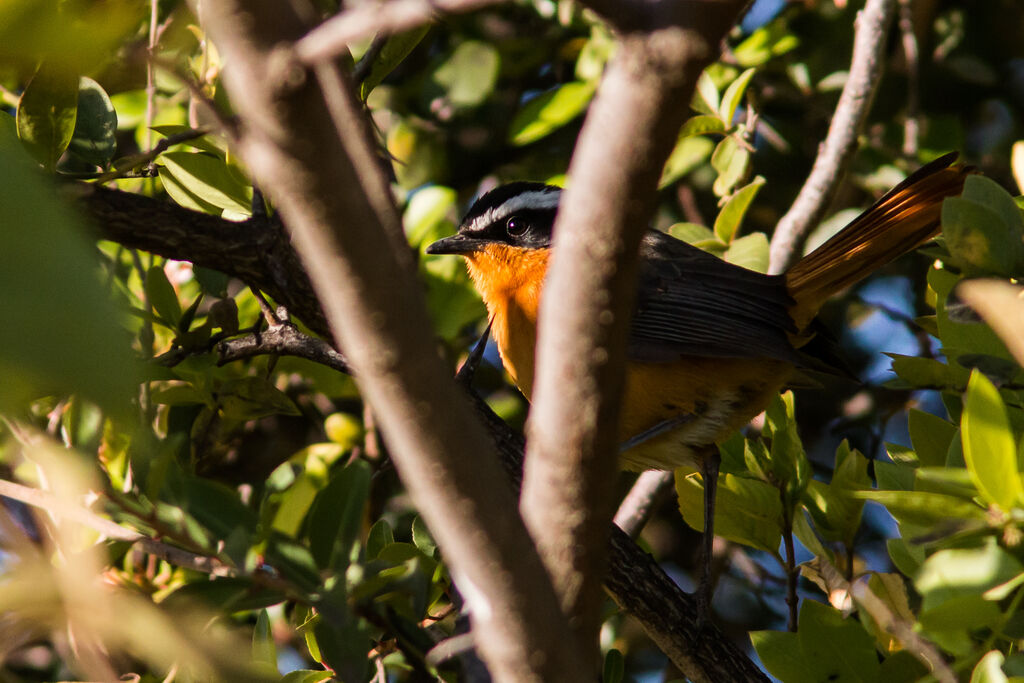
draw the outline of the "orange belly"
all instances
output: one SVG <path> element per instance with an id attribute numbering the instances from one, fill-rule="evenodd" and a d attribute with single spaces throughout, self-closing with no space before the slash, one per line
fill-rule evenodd
<path id="1" fill-rule="evenodd" d="M 667 420 L 688 416 L 688 420 L 672 430 L 642 442 L 622 454 L 622 466 L 628 470 L 671 469 L 684 465 L 699 467 L 699 450 L 724 440 L 763 410 L 790 378 L 793 366 L 778 360 L 692 357 L 683 357 L 670 363 L 650 363 L 630 362 L 627 367 L 626 389 L 621 409 L 619 441 L 624 442 Z M 506 299 L 505 305 L 493 307 L 490 312 L 494 323 L 492 330 L 506 370 L 527 399 L 531 398 L 533 382 L 536 318 Z"/>

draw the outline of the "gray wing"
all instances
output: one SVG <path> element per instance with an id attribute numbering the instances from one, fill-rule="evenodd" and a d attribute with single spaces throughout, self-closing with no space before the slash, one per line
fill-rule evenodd
<path id="1" fill-rule="evenodd" d="M 630 334 L 629 356 L 636 361 L 667 362 L 684 355 L 712 357 L 767 358 L 782 360 L 802 366 L 805 362 L 803 355 L 793 347 L 787 334 L 797 332 L 787 309 L 793 302 L 787 291 L 783 277 L 765 275 L 726 262 L 695 247 L 661 232 L 649 231 L 642 243 L 638 299 Z"/>

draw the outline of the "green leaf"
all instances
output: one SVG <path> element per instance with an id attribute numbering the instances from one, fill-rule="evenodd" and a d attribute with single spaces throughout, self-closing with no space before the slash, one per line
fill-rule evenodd
<path id="1" fill-rule="evenodd" d="M 493 90 L 500 70 L 501 59 L 497 50 L 487 43 L 479 41 L 467 41 L 460 44 L 433 74 L 433 80 L 445 89 L 448 101 L 457 107 L 464 108 L 475 107 L 483 103 Z"/>
<path id="2" fill-rule="evenodd" d="M 381 518 L 376 521 L 371 528 L 367 537 L 365 555 L 368 561 L 377 558 L 383 548 L 395 542 L 393 531 L 390 525 L 385 519 Z"/>
<path id="3" fill-rule="evenodd" d="M 264 377 L 249 376 L 227 380 L 221 384 L 219 392 L 221 409 L 226 417 L 239 420 L 257 419 L 277 414 L 298 416 L 302 413 L 291 399 Z"/>
<path id="4" fill-rule="evenodd" d="M 421 550 L 426 556 L 433 557 L 437 549 L 436 543 L 432 537 L 425 523 L 419 515 L 414 517 L 411 530 L 413 542 L 417 548 Z"/>
<path id="5" fill-rule="evenodd" d="M 517 146 L 527 145 L 540 139 L 573 120 L 585 110 L 593 96 L 595 88 L 593 84 L 580 82 L 568 82 L 527 102 L 514 117 L 511 124 L 508 138 L 510 143 Z"/>
<path id="6" fill-rule="evenodd" d="M 766 273 L 769 265 L 769 242 L 767 236 L 761 232 L 756 232 L 742 237 L 733 239 L 724 255 L 724 259 L 728 262 L 757 272 Z"/>
<path id="7" fill-rule="evenodd" d="M 434 231 L 455 210 L 457 201 L 457 194 L 454 189 L 438 185 L 434 185 L 416 191 L 411 197 L 403 216 L 403 225 L 407 238 L 412 245 L 425 248 L 429 242 L 436 239 Z"/>
<path id="8" fill-rule="evenodd" d="M 259 665 L 264 665 L 272 671 L 277 672 L 277 657 L 276 646 L 272 634 L 269 616 L 266 609 L 261 609 L 257 615 L 257 620 L 254 627 L 252 643 L 252 658 Z"/>
<path id="9" fill-rule="evenodd" d="M 922 611 L 933 610 L 951 599 L 965 597 L 980 598 L 981 594 L 1014 578 L 1022 572 L 1024 568 L 1018 560 L 997 545 L 993 540 L 978 548 L 961 548 L 941 550 L 929 556 L 915 578 L 915 587 L 923 598 Z"/>
<path id="10" fill-rule="evenodd" d="M 715 520 L 715 534 L 727 539 L 772 553 L 777 552 L 781 540 L 782 508 L 778 490 L 766 483 L 729 474 L 719 476 Z M 686 475 L 683 470 L 676 470 L 676 485 L 681 513 L 685 521 L 694 529 L 701 530 L 704 524 L 703 503 L 704 485 L 695 477 Z"/>
<path id="11" fill-rule="evenodd" d="M 280 504 L 275 512 L 271 526 L 276 530 L 293 538 L 297 537 L 308 512 L 321 488 L 318 484 L 319 477 L 312 475 L 308 472 L 303 472 L 280 496 Z"/>
<path id="12" fill-rule="evenodd" d="M 968 470 L 982 497 L 988 502 L 997 504 L 1004 510 L 1011 510 L 1024 497 L 1024 489 L 1017 466 L 1017 448 L 1004 405 L 998 391 L 982 373 L 976 370 L 970 376 L 961 425 L 964 455 Z"/>
<path id="13" fill-rule="evenodd" d="M 389 36 L 360 83 L 360 96 L 365 102 L 371 91 L 375 88 L 398 66 L 402 63 L 427 34 L 431 28 L 430 24 L 425 24 L 414 29 Z"/>
<path id="14" fill-rule="evenodd" d="M 925 552 L 923 547 L 919 545 L 911 545 L 902 538 L 886 540 L 886 547 L 895 567 L 906 576 L 915 576 L 925 559 Z"/>
<path id="15" fill-rule="evenodd" d="M 821 680 L 805 658 L 801 646 L 800 635 L 796 633 L 773 631 L 755 631 L 750 633 L 751 641 L 766 670 L 778 679 L 790 683 L 816 683 Z"/>
<path id="16" fill-rule="evenodd" d="M 921 465 L 928 466 L 944 466 L 950 444 L 958 431 L 957 426 L 940 417 L 913 408 L 908 411 L 909 430 L 911 441 Z"/>
<path id="17" fill-rule="evenodd" d="M 758 28 L 733 49 L 733 54 L 738 64 L 743 67 L 749 67 L 760 66 L 772 58 L 786 53 L 797 47 L 800 43 L 799 39 L 789 31 L 787 20 L 780 18 Z"/>
<path id="18" fill-rule="evenodd" d="M 165 153 L 158 158 L 158 171 L 165 188 L 172 199 L 184 207 L 217 215 L 227 211 L 247 216 L 251 214 L 252 188 L 244 177 L 222 159 L 211 154 L 199 152 L 178 151 Z"/>
<path id="19" fill-rule="evenodd" d="M 735 191 L 728 199 L 716 218 L 714 225 L 714 232 L 723 243 L 729 244 L 737 233 L 744 217 L 751 203 L 758 193 L 760 189 L 766 182 L 762 176 L 757 176 L 751 183 Z"/>
<path id="20" fill-rule="evenodd" d="M 330 679 L 335 673 L 329 670 L 294 670 L 285 675 L 279 683 L 321 683 Z"/>
<path id="21" fill-rule="evenodd" d="M 102 87 L 95 81 L 86 77 L 81 77 L 78 97 L 76 122 L 68 150 L 81 159 L 89 163 L 105 168 L 113 157 L 116 151 L 117 114 L 109 97 Z"/>
<path id="22" fill-rule="evenodd" d="M 732 192 L 737 183 L 741 182 L 747 174 L 750 162 L 750 153 L 748 149 L 740 144 L 735 136 L 728 136 L 718 143 L 711 157 L 711 164 L 718 174 L 713 186 L 713 190 L 717 196 L 724 197 Z"/>
<path id="23" fill-rule="evenodd" d="M 601 683 L 622 683 L 625 671 L 625 662 L 621 652 L 614 648 L 610 648 L 605 656 Z"/>
<path id="24" fill-rule="evenodd" d="M 735 113 L 750 81 L 756 69 L 750 68 L 746 70 L 731 83 L 723 95 L 718 111 L 722 122 L 727 126 L 732 126 Z"/>
<path id="25" fill-rule="evenodd" d="M 720 103 L 718 90 L 714 82 L 709 73 L 705 70 L 700 76 L 698 80 L 695 93 L 691 105 L 695 110 L 703 114 L 718 117 L 718 112 Z"/>
<path id="26" fill-rule="evenodd" d="M 704 226 L 692 223 L 677 223 L 669 227 L 667 231 L 672 236 L 691 244 L 698 242 L 715 239 L 714 233 L 708 228 Z"/>
<path id="27" fill-rule="evenodd" d="M 801 604 L 798 630 L 803 657 L 817 673 L 817 681 L 860 681 L 869 682 L 878 680 L 879 665 L 873 640 L 856 618 L 844 619 L 840 612 L 827 605 L 811 600 L 804 600 Z"/>
<path id="28" fill-rule="evenodd" d="M 0 292 L 4 292 L 4 322 L 0 329 L 0 411 L 20 413 L 28 402 L 46 394 L 79 393 L 107 409 L 123 413 L 129 410 L 129 401 L 136 391 L 137 370 L 132 360 L 129 337 L 116 323 L 122 316 L 110 301 L 97 275 L 99 268 L 89 232 L 37 172 L 37 167 L 16 138 L 14 118 L 0 111 L 0 205 L 4 210 L 3 244 L 0 250 Z"/>
<path id="29" fill-rule="evenodd" d="M 1002 669 L 1002 665 L 1004 661 L 1004 655 L 999 650 L 992 650 L 983 656 L 973 670 L 970 679 L 970 683 L 1006 683 L 1009 679 Z"/>
<path id="30" fill-rule="evenodd" d="M 697 115 L 689 119 L 684 123 L 680 132 L 680 138 L 685 137 L 717 133 L 722 135 L 728 130 L 726 126 L 719 117 L 708 115 Z"/>
<path id="31" fill-rule="evenodd" d="M 288 597 L 284 592 L 257 585 L 249 577 L 213 577 L 212 580 L 187 583 L 172 591 L 161 603 L 172 614 L 179 608 L 194 607 L 197 603 L 224 612 L 259 610 L 282 602 Z"/>
<path id="32" fill-rule="evenodd" d="M 16 117 L 18 135 L 34 158 L 41 163 L 48 171 L 52 171 L 71 140 L 75 129 L 79 94 L 79 75 L 59 65 L 45 62 L 40 66 L 22 94 L 18 104 Z"/>
<path id="33" fill-rule="evenodd" d="M 969 275 L 990 274 L 1013 276 L 1019 273 L 1024 262 L 1024 220 L 1013 200 L 997 183 L 980 175 L 972 175 L 967 178 L 962 197 L 948 199 L 943 203 L 942 214 L 943 233 L 954 262 Z"/>
<path id="34" fill-rule="evenodd" d="M 876 490 L 850 492 L 853 496 L 882 503 L 900 523 L 905 522 L 926 527 L 949 522 L 984 519 L 985 511 L 976 505 L 956 497 L 940 494 L 918 491 L 891 491 Z"/>
<path id="35" fill-rule="evenodd" d="M 167 277 L 163 267 L 154 265 L 147 271 L 145 283 L 145 290 L 148 301 L 160 317 L 172 328 L 177 326 L 182 316 L 182 312 L 177 294 Z"/>
<path id="36" fill-rule="evenodd" d="M 311 552 L 320 568 L 331 568 L 338 572 L 343 572 L 349 561 L 353 546 L 362 528 L 369 491 L 371 471 L 367 462 L 357 460 L 338 471 L 317 497 L 310 514 L 309 538 Z"/>
<path id="37" fill-rule="evenodd" d="M 705 161 L 711 153 L 715 144 L 708 138 L 696 136 L 681 136 L 678 140 L 664 167 L 659 183 L 659 189 L 666 187 L 692 171 Z"/>

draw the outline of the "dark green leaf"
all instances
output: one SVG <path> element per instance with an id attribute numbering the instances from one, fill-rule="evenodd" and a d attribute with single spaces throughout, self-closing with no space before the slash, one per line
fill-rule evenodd
<path id="1" fill-rule="evenodd" d="M 169 327 L 176 327 L 181 319 L 182 312 L 176 292 L 167 277 L 163 267 L 154 265 L 147 271 L 145 285 L 147 299 L 157 313 Z"/>
<path id="2" fill-rule="evenodd" d="M 16 117 L 18 135 L 34 158 L 48 170 L 52 171 L 71 140 L 75 129 L 79 94 L 79 75 L 58 64 L 44 62 L 38 69 L 22 94 L 18 104 Z"/>
<path id="3" fill-rule="evenodd" d="M 799 634 L 775 631 L 755 631 L 750 634 L 752 643 L 758 655 L 768 672 L 778 679 L 790 683 L 816 683 L 821 680 L 816 675 L 815 671 L 804 658 Z"/>
<path id="4" fill-rule="evenodd" d="M 285 394 L 274 386 L 267 378 L 250 376 L 224 381 L 219 390 L 220 406 L 225 416 L 233 419 L 242 420 L 256 419 L 276 414 L 295 415 L 301 414 L 294 402 Z"/>
<path id="5" fill-rule="evenodd" d="M 625 666 L 625 662 L 621 652 L 615 648 L 611 648 L 605 655 L 601 683 L 620 683 L 624 680 Z"/>
<path id="6" fill-rule="evenodd" d="M 368 560 L 376 559 L 383 548 L 395 542 L 394 535 L 390 525 L 384 518 L 378 520 L 373 524 L 367 536 L 365 555 Z"/>
<path id="7" fill-rule="evenodd" d="M 318 565 L 323 568 L 331 568 L 338 572 L 343 572 L 349 561 L 353 546 L 362 528 L 369 491 L 371 470 L 366 462 L 358 460 L 335 472 L 329 483 L 318 495 L 311 510 L 309 531 L 310 549 Z"/>
<path id="8" fill-rule="evenodd" d="M 920 463 L 925 466 L 940 466 L 944 464 L 950 443 L 958 431 L 955 425 L 940 417 L 915 409 L 910 409 L 908 416 L 911 441 Z"/>
<path id="9" fill-rule="evenodd" d="M 817 674 L 816 681 L 862 681 L 866 683 L 878 680 L 879 665 L 873 640 L 855 618 L 844 618 L 838 611 L 827 605 L 811 600 L 804 600 L 801 604 L 798 630 L 803 656 Z"/>
<path id="10" fill-rule="evenodd" d="M 433 557 L 437 549 L 436 543 L 433 539 L 425 523 L 419 515 L 414 517 L 411 530 L 413 542 L 426 556 Z"/>
<path id="11" fill-rule="evenodd" d="M 422 40 L 430 30 L 430 24 L 425 24 L 411 30 L 395 34 L 387 37 L 381 49 L 369 68 L 359 85 L 361 99 L 366 100 L 372 90 L 378 86 L 394 69 L 402 63 L 411 52 Z M 363 66 L 360 61 L 359 67 Z"/>
<path id="12" fill-rule="evenodd" d="M 116 151 L 117 114 L 107 94 L 97 82 L 82 76 L 78 95 L 77 114 L 73 134 L 67 150 L 86 162 L 105 168 L 113 157 Z"/>
<path id="13" fill-rule="evenodd" d="M 264 608 L 258 612 L 252 640 L 252 655 L 254 662 L 260 665 L 264 665 L 272 671 L 277 672 L 277 657 L 276 646 L 272 634 L 268 611 Z"/>

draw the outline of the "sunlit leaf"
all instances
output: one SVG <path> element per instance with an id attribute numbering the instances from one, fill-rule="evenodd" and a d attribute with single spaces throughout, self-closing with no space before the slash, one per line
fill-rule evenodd
<path id="1" fill-rule="evenodd" d="M 18 135 L 32 155 L 48 170 L 52 171 L 71 140 L 75 129 L 79 94 L 79 76 L 65 67 L 43 62 L 22 94 L 17 107 L 17 127 Z"/>
<path id="2" fill-rule="evenodd" d="M 579 82 L 568 82 L 527 102 L 515 116 L 510 126 L 508 139 L 513 145 L 522 146 L 537 141 L 576 118 L 585 110 L 594 94 L 594 84 Z"/>
<path id="3" fill-rule="evenodd" d="M 1006 510 L 1012 509 L 1024 495 L 1024 489 L 1017 466 L 1017 450 L 1004 405 L 998 391 L 981 372 L 975 370 L 970 377 L 961 425 L 964 455 L 968 470 L 984 499 Z"/>

